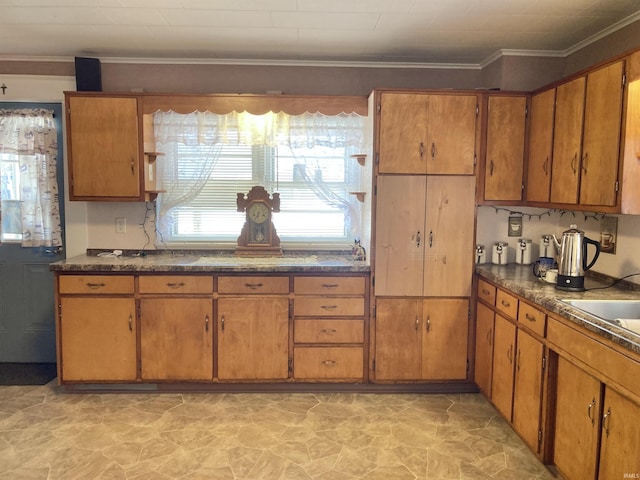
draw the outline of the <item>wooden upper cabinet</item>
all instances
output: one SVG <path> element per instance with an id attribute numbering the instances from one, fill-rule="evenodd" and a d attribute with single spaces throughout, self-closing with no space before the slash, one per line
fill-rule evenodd
<path id="1" fill-rule="evenodd" d="M 380 175 L 377 180 L 377 207 L 375 252 L 376 264 L 376 296 L 470 296 L 473 264 L 473 233 L 475 205 L 475 178 L 471 176 L 418 176 L 414 175 L 390 176 Z"/>
<path id="2" fill-rule="evenodd" d="M 427 174 L 454 174 L 473 175 L 475 170 L 476 148 L 476 133 L 478 118 L 478 98 L 474 95 L 429 95 L 429 143 L 427 147 Z"/>
<path id="3" fill-rule="evenodd" d="M 584 95 L 586 81 L 585 77 L 580 77 L 557 87 L 555 117 L 553 153 L 553 168 L 550 199 L 552 203 L 559 203 L 576 204 L 578 200 L 578 190 L 580 175 L 581 144 L 584 109 Z"/>
<path id="4" fill-rule="evenodd" d="M 377 203 L 375 253 L 376 295 L 403 296 L 421 296 L 423 291 L 423 278 L 425 222 L 426 186 L 425 177 L 413 175 L 393 176 L 380 175 L 377 180 Z"/>
<path id="5" fill-rule="evenodd" d="M 530 130 L 528 150 L 528 160 L 527 179 L 526 200 L 533 202 L 548 202 L 550 198 L 550 191 L 552 164 L 554 107 L 555 101 L 555 89 L 551 89 L 532 96 L 530 110 Z"/>
<path id="6" fill-rule="evenodd" d="M 389 92 L 382 92 L 379 98 L 379 173 L 430 174 L 473 174 L 475 160 L 478 99 L 475 95 L 465 95 Z"/>
<path id="7" fill-rule="evenodd" d="M 426 217 L 424 243 L 425 252 L 424 267 L 423 294 L 427 296 L 470 296 L 473 272 L 475 197 L 475 177 L 467 176 L 427 176 Z"/>
<path id="8" fill-rule="evenodd" d="M 484 200 L 491 201 L 522 201 L 524 157 L 526 118 L 527 97 L 523 95 L 491 95 L 488 99 L 484 195 Z"/>
<path id="9" fill-rule="evenodd" d="M 622 114 L 624 61 L 620 61 L 590 73 L 587 77 L 583 144 L 582 151 L 580 196 L 579 201 L 580 205 L 616 206 L 620 134 Z"/>
<path id="10" fill-rule="evenodd" d="M 138 110 L 139 104 L 137 97 L 95 96 L 66 93 L 66 107 L 68 138 L 70 195 L 70 200 L 129 201 L 143 200 L 141 168 L 142 148 L 141 137 L 142 123 Z"/>

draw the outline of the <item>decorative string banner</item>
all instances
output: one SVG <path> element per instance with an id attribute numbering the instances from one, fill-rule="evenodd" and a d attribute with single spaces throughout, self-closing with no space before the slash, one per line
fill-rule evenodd
<path id="1" fill-rule="evenodd" d="M 547 216 L 551 217 L 552 214 L 559 214 L 561 218 L 565 215 L 570 215 L 574 218 L 578 218 L 580 216 L 584 216 L 585 221 L 592 219 L 599 222 L 606 217 L 606 213 L 592 213 L 588 212 L 584 213 L 578 213 L 574 211 L 558 209 L 552 209 L 539 213 L 528 213 L 501 207 L 491 206 L 497 214 L 502 211 L 507 213 L 511 216 L 520 216 L 529 220 L 535 219 L 540 220 L 544 217 Z"/>

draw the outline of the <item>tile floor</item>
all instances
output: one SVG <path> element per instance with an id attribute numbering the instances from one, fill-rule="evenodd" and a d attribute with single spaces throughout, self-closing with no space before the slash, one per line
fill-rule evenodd
<path id="1" fill-rule="evenodd" d="M 8 480 L 167 479 L 293 479 L 297 480 L 398 479 L 549 479 L 554 478 L 536 459 L 489 403 L 481 395 L 357 394 L 140 394 L 63 393 L 54 382 L 42 387 L 0 387 L 0 478 Z"/>

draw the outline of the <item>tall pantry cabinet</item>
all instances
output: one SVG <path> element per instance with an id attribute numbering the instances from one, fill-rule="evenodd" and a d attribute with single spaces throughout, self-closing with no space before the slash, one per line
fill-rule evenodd
<path id="1" fill-rule="evenodd" d="M 372 378 L 380 382 L 406 382 L 466 380 L 468 371 L 469 299 L 472 285 L 475 206 L 475 165 L 479 131 L 478 94 L 463 92 L 383 91 L 374 91 L 375 115 L 375 177 L 374 182 L 375 224 L 372 260 L 374 301 L 374 328 L 371 342 Z"/>

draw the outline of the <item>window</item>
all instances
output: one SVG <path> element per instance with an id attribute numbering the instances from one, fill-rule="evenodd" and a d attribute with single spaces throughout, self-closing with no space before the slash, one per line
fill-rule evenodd
<path id="1" fill-rule="evenodd" d="M 321 140 L 302 147 L 281 142 L 275 145 L 228 142 L 212 146 L 197 142 L 190 138 L 177 140 L 172 135 L 173 140 L 159 143 L 156 148 L 166 154 L 159 161 L 166 161 L 165 166 L 159 166 L 159 174 L 163 181 L 162 189 L 168 192 L 158 197 L 158 244 L 169 246 L 202 243 L 218 245 L 222 247 L 234 245 L 244 223 L 245 214 L 236 210 L 237 193 L 248 193 L 254 185 L 263 186 L 270 193 L 279 192 L 281 201 L 281 210 L 273 215 L 274 224 L 283 246 L 345 248 L 360 234 L 360 203 L 348 192 L 361 191 L 362 169 L 350 155 L 361 153 L 361 148 L 338 142 Z M 243 135 L 235 128 L 225 130 L 225 138 L 239 138 Z M 181 200 L 176 200 L 176 193 L 182 190 L 193 191 Z M 197 189 L 193 187 L 195 178 L 203 176 Z M 363 121 L 356 126 L 362 130 Z"/>
<path id="2" fill-rule="evenodd" d="M 1 203 L 2 221 L 2 231 L 1 242 L 20 242 L 22 239 L 22 222 L 20 210 L 20 193 L 21 189 L 20 180 L 21 179 L 19 157 L 14 154 L 3 154 L 0 154 Z"/>

